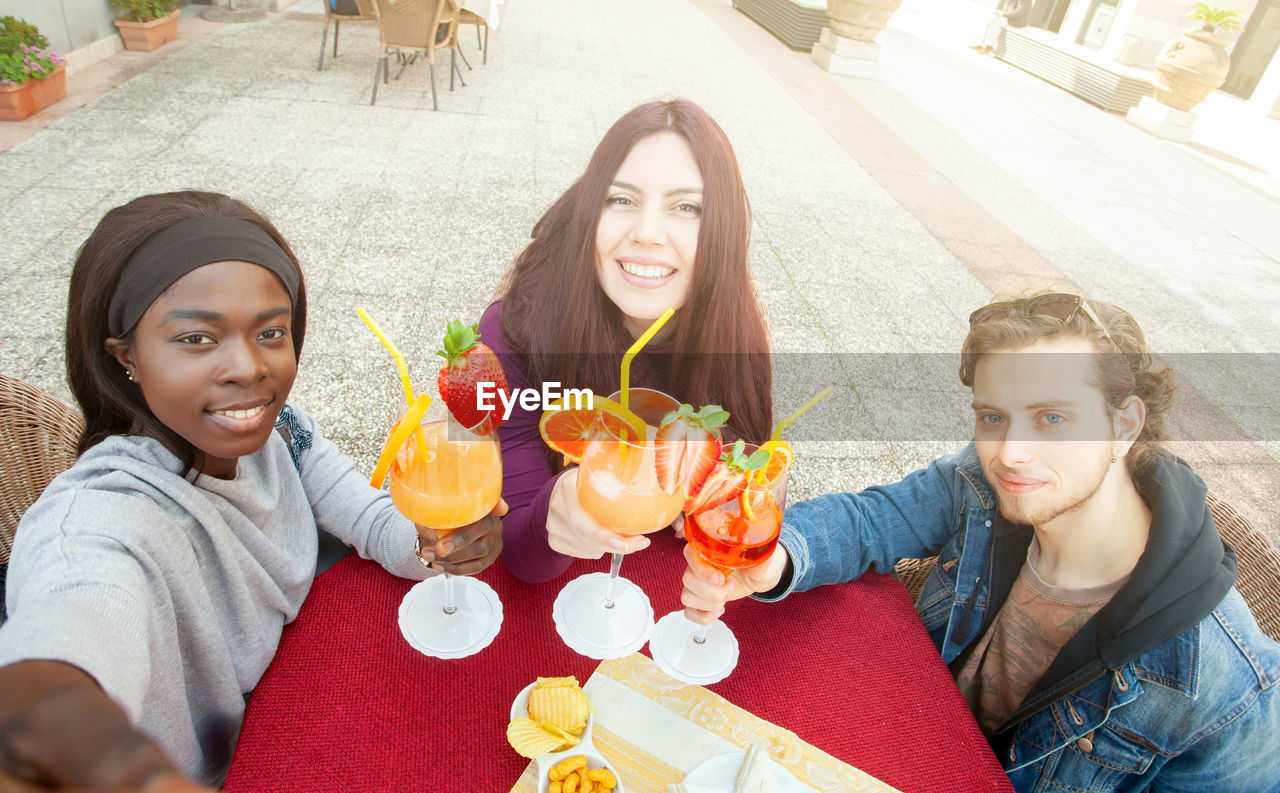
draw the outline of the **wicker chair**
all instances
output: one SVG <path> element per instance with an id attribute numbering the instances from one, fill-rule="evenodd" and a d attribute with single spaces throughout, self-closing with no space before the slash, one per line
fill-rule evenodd
<path id="1" fill-rule="evenodd" d="M 375 21 L 375 15 L 373 7 L 373 0 L 352 0 L 358 10 L 355 14 L 341 13 L 331 8 L 329 0 L 321 0 L 325 12 L 324 25 L 317 69 L 322 70 L 329 26 L 332 20 L 334 33 L 333 52 L 333 57 L 336 58 L 338 54 L 338 44 L 340 25 L 342 21 L 354 22 L 359 21 Z"/>
<path id="2" fill-rule="evenodd" d="M 23 514 L 54 477 L 70 466 L 75 459 L 77 446 L 84 424 L 79 413 L 46 393 L 20 380 L 0 374 L 0 565 L 7 565 L 16 527 Z"/>
<path id="3" fill-rule="evenodd" d="M 487 64 L 487 47 L 489 28 L 485 19 L 466 9 L 460 9 L 459 25 L 474 25 L 476 29 L 477 41 L 477 46 L 482 52 L 482 64 Z M 481 37 L 481 29 L 483 29 L 483 40 Z"/>
<path id="4" fill-rule="evenodd" d="M 461 74 L 456 64 L 459 7 L 456 0 L 397 0 L 393 3 L 388 0 L 373 0 L 380 36 L 381 50 L 375 73 L 371 104 L 376 103 L 378 83 L 388 81 L 388 56 L 394 52 L 405 65 L 420 56 L 429 62 L 433 108 L 438 111 L 434 67 L 436 50 L 447 49 L 451 50 L 450 69 L 450 90 L 453 90 L 454 74 L 462 81 Z"/>
<path id="5" fill-rule="evenodd" d="M 1229 504 L 1209 492 L 1206 501 L 1222 539 L 1236 552 L 1239 567 L 1235 585 L 1246 601 L 1263 632 L 1280 642 L 1280 551 L 1266 535 L 1253 526 Z M 922 559 L 902 559 L 895 567 L 895 573 L 903 583 L 914 602 L 936 563 L 936 556 Z"/>

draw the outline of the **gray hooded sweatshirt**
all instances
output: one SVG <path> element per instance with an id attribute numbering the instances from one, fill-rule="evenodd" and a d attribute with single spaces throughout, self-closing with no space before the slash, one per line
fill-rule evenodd
<path id="1" fill-rule="evenodd" d="M 415 528 L 396 511 L 386 491 L 376 490 L 298 408 L 289 405 L 282 416 L 292 415 L 291 442 L 275 431 L 261 451 L 240 459 L 234 481 L 181 473 L 180 461 L 155 439 L 115 435 L 94 446 L 56 479 L 22 518 L 15 537 L 7 583 L 8 621 L 0 627 L 0 666 L 31 659 L 57 659 L 84 669 L 127 712 L 133 723 L 156 740 L 185 774 L 208 785 L 219 785 L 226 775 L 244 712 L 244 694 L 253 690 L 275 653 L 283 626 L 294 619 L 310 588 L 317 564 L 318 530 L 328 531 L 397 576 L 421 580 L 430 573 L 413 556 Z"/>

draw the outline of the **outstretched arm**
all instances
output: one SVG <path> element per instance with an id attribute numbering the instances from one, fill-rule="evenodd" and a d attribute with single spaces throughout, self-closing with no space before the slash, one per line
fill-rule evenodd
<path id="1" fill-rule="evenodd" d="M 31 660 L 0 667 L 0 791 L 54 790 L 142 790 L 180 793 L 208 790 L 182 778 L 177 769 L 155 742 L 132 725 L 123 709 L 108 697 L 94 679 L 78 667 L 61 662 Z"/>

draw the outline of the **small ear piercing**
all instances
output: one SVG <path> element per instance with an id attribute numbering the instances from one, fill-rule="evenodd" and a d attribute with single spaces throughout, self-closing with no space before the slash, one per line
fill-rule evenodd
<path id="1" fill-rule="evenodd" d="M 1118 458 L 1117 455 L 1113 454 L 1113 455 L 1110 462 L 1113 464 L 1116 463 Z"/>
<path id="2" fill-rule="evenodd" d="M 135 380 L 134 371 L 127 369 L 126 370 L 127 379 L 131 382 L 136 382 Z M 1113 461 L 1114 463 L 1114 458 Z"/>

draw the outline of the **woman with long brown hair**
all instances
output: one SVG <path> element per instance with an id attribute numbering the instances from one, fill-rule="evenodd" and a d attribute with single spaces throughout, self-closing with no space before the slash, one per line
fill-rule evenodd
<path id="1" fill-rule="evenodd" d="M 681 99 L 643 104 L 626 113 L 606 133 L 584 172 L 535 224 L 531 240 L 504 277 L 499 300 L 489 307 L 479 325 L 483 337 L 502 357 L 511 388 L 541 388 L 545 382 L 606 395 L 618 389 L 623 351 L 667 308 L 676 308 L 675 316 L 632 363 L 631 385 L 655 388 L 693 405 L 719 404 L 731 413 L 726 436 L 762 442 L 771 428 L 771 376 L 768 335 L 763 310 L 747 270 L 751 212 L 735 156 L 724 132 L 698 104 Z M 512 509 L 505 518 L 503 561 L 512 573 L 528 581 L 545 581 L 563 572 L 573 557 L 598 558 L 607 552 L 627 553 L 648 546 L 647 538 L 618 534 L 599 525 L 576 503 L 576 467 L 568 467 L 541 441 L 538 412 L 517 409 L 499 430 L 504 460 L 504 498 Z"/>

